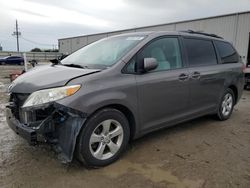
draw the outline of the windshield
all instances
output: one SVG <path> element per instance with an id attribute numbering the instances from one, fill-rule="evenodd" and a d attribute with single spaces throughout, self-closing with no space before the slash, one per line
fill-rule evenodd
<path id="1" fill-rule="evenodd" d="M 141 41 L 146 37 L 144 36 L 140 36 L 136 35 L 134 36 L 121 36 L 108 38 L 100 40 L 82 48 L 79 50 L 73 53 L 64 59 L 62 60 L 62 64 L 66 65 L 73 64 L 80 65 L 81 67 L 88 68 L 104 69 L 109 67 L 116 63 L 119 60 L 129 51 L 133 48 Z"/>

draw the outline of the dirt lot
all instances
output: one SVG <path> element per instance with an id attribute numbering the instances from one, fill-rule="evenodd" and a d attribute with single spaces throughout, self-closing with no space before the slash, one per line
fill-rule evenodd
<path id="1" fill-rule="evenodd" d="M 171 188 L 176 187 L 180 188 L 189 187 L 195 188 L 200 187 L 210 188 L 235 187 L 250 188 L 250 91 L 245 91 L 240 102 L 236 107 L 230 120 L 224 122 L 220 122 L 210 117 L 203 117 L 177 126 L 153 133 L 131 143 L 127 151 L 119 161 L 107 167 L 100 169 L 90 170 L 83 167 L 76 161 L 68 165 L 63 165 L 58 161 L 55 153 L 47 146 L 29 146 L 26 141 L 16 135 L 13 131 L 9 129 L 5 121 L 4 112 L 5 105 L 8 97 L 4 92 L 9 81 L 6 77 L 11 69 L 21 67 L 0 66 L 0 178 L 0 187 L 112 187 L 167 187 Z"/>

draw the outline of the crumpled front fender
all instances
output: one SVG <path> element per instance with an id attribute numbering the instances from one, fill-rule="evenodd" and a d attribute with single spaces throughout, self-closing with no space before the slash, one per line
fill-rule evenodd
<path id="1" fill-rule="evenodd" d="M 43 106 L 35 107 L 28 107 L 24 109 L 19 110 L 18 116 L 17 113 L 16 106 L 10 103 L 7 107 L 8 110 L 7 119 L 11 128 L 18 134 L 28 140 L 30 144 L 34 145 L 39 143 L 44 142 L 51 144 L 55 147 L 52 147 L 59 153 L 58 157 L 63 163 L 67 163 L 72 161 L 76 144 L 77 138 L 83 125 L 86 120 L 86 114 L 54 102 Z"/>
<path id="2" fill-rule="evenodd" d="M 59 125 L 57 129 L 58 137 L 58 142 L 56 145 L 56 149 L 59 153 L 59 158 L 63 163 L 67 163 L 72 161 L 76 144 L 77 138 L 83 125 L 86 120 L 85 118 L 82 118 L 73 114 L 71 114 L 63 123 Z"/>

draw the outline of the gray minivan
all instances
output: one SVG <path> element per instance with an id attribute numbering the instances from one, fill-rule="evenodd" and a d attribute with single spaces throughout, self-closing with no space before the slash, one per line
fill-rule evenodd
<path id="1" fill-rule="evenodd" d="M 244 84 L 243 64 L 234 48 L 230 43 L 215 35 L 190 31 L 180 32 L 145 32 L 126 34 L 105 38 L 82 48 L 60 61 L 55 61 L 51 64 L 38 67 L 31 70 L 16 79 L 9 87 L 10 99 L 6 109 L 7 122 L 16 133 L 26 139 L 32 144 L 36 144 L 40 142 L 45 142 L 53 145 L 62 161 L 70 163 L 75 155 L 78 160 L 88 166 L 97 167 L 108 165 L 118 159 L 130 141 L 152 131 L 177 124 L 195 118 L 206 115 L 213 114 L 217 116 L 219 120 L 226 120 L 231 116 L 234 106 L 242 95 Z"/>

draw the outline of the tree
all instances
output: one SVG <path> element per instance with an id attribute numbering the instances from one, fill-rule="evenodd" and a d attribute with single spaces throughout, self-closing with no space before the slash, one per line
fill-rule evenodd
<path id="1" fill-rule="evenodd" d="M 32 52 L 41 52 L 43 51 L 39 48 L 35 48 L 30 51 Z"/>
<path id="2" fill-rule="evenodd" d="M 58 52 L 60 50 L 56 49 L 46 49 L 42 51 L 46 52 Z"/>

